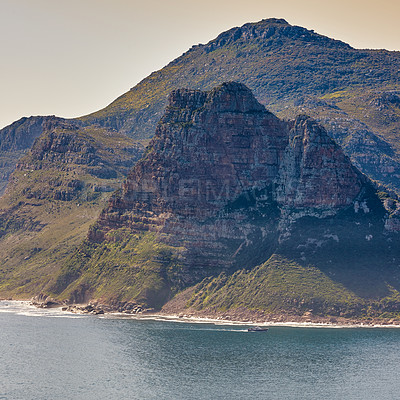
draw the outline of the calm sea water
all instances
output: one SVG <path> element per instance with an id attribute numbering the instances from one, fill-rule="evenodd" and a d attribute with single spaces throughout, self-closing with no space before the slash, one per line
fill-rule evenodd
<path id="1" fill-rule="evenodd" d="M 249 333 L 241 326 L 198 324 L 145 320 L 117 319 L 70 315 L 52 310 L 38 310 L 16 303 L 0 302 L 0 399 L 46 400 L 69 399 L 227 399 L 395 399 L 400 399 L 400 329 L 313 328 L 271 327 L 267 333 Z"/>

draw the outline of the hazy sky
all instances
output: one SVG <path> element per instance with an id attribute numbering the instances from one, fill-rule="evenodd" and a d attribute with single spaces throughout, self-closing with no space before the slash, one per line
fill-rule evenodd
<path id="1" fill-rule="evenodd" d="M 0 128 L 24 116 L 53 114 L 65 117 L 81 116 L 104 107 L 153 71 L 162 67 L 184 52 L 194 44 L 205 43 L 229 28 L 271 17 L 285 18 L 290 24 L 303 26 L 330 37 L 342 40 L 358 48 L 383 48 L 400 51 L 400 0 L 337 0 L 333 1 L 315 0 L 77 0 L 0 0 Z"/>

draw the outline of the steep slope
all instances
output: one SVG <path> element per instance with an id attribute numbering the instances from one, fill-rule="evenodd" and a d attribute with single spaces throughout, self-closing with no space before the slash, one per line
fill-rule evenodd
<path id="1" fill-rule="evenodd" d="M 50 129 L 58 124 L 67 121 L 64 119 L 52 116 L 43 117 L 39 116 L 37 117 L 23 118 L 0 130 L 0 195 L 3 194 L 11 174 L 14 170 L 17 162 L 24 154 L 27 151 L 31 148 L 35 139 L 40 136 L 43 130 Z"/>
<path id="2" fill-rule="evenodd" d="M 148 138 L 152 136 L 166 104 L 168 94 L 174 89 L 185 87 L 208 90 L 225 81 L 232 80 L 246 84 L 255 94 L 258 100 L 279 116 L 293 118 L 297 113 L 289 115 L 289 110 L 301 105 L 302 112 L 311 115 L 323 124 L 329 134 L 343 144 L 346 152 L 361 170 L 373 178 L 396 190 L 400 191 L 400 156 L 399 135 L 400 129 L 398 99 L 400 91 L 400 53 L 381 50 L 357 50 L 342 42 L 325 37 L 304 28 L 291 25 L 280 19 L 269 19 L 258 22 L 246 24 L 223 33 L 207 44 L 195 46 L 162 69 L 153 73 L 106 108 L 80 119 L 88 124 L 95 123 L 112 128 L 136 138 Z M 378 151 L 367 144 L 372 142 L 379 144 Z M 317 113 L 314 107 L 319 104 Z"/>
<path id="3" fill-rule="evenodd" d="M 98 215 L 113 190 L 117 189 L 129 170 L 140 157 L 144 149 L 125 136 L 102 128 L 81 128 L 77 123 L 57 120 L 56 125 L 48 124 L 46 130 L 35 141 L 30 151 L 20 160 L 11 176 L 5 195 L 0 200 L 0 296 L 26 297 L 38 293 L 51 283 L 65 258 L 78 246 L 86 235 L 91 223 Z"/>
<path id="4" fill-rule="evenodd" d="M 398 137 L 400 118 L 400 92 L 390 91 L 383 93 L 376 91 L 371 92 L 356 89 L 352 90 L 344 90 L 328 94 L 317 100 L 308 98 L 300 101 L 298 106 L 284 112 L 284 116 L 289 118 L 299 113 L 306 113 L 314 118 L 326 127 L 330 135 L 342 146 L 346 153 L 351 155 L 352 162 L 365 173 L 369 176 L 382 183 L 389 188 L 398 192 L 400 185 L 400 164 L 398 154 Z"/>
<path id="5" fill-rule="evenodd" d="M 159 308 L 177 292 L 192 285 L 188 305 L 199 310 L 209 307 L 232 310 L 238 307 L 274 312 L 279 302 L 279 311 L 302 313 L 306 307 L 316 313 L 336 315 L 364 315 L 372 304 L 372 313 L 399 312 L 400 265 L 398 223 L 399 203 L 384 193 L 378 195 L 371 182 L 352 165 L 341 149 L 316 122 L 303 115 L 290 122 L 282 121 L 265 109 L 243 84 L 225 83 L 209 92 L 182 89 L 173 91 L 169 98 L 169 104 L 143 159 L 135 165 L 121 191 L 113 195 L 97 222 L 90 230 L 88 239 L 66 262 L 49 294 L 67 301 L 93 300 L 131 309 L 138 304 Z"/>

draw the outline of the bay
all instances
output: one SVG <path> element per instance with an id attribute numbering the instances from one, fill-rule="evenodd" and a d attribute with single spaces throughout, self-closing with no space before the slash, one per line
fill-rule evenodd
<path id="1" fill-rule="evenodd" d="M 56 310 L 39 310 L 22 303 L 2 301 L 0 305 L 0 400 L 106 399 L 245 399 L 249 397 L 263 399 L 393 399 L 400 397 L 400 329 L 376 328 L 323 328 L 271 326 L 267 333 L 249 333 L 244 326 L 118 318 L 72 315 Z"/>

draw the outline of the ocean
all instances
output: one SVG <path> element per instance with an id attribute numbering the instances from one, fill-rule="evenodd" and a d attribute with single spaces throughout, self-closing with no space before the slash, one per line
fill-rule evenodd
<path id="1" fill-rule="evenodd" d="M 247 332 L 247 326 L 204 323 L 188 323 L 147 319 L 118 318 L 114 316 L 92 316 L 68 314 L 57 309 L 42 310 L 31 307 L 26 303 L 1 301 L 0 306 L 0 400 L 113 399 L 285 399 L 364 399 L 400 399 L 400 328 L 331 328 L 290 326 L 271 326 L 268 332 Z"/>

